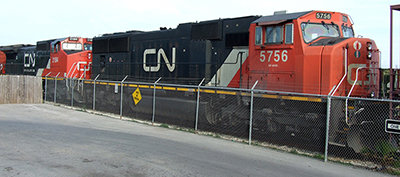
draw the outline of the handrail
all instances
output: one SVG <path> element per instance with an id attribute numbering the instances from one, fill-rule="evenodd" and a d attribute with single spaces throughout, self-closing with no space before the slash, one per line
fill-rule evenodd
<path id="1" fill-rule="evenodd" d="M 78 81 L 78 92 L 80 90 L 79 87 L 82 87 L 83 89 L 83 80 L 86 76 L 86 72 L 90 70 L 90 67 L 88 63 L 87 68 L 85 65 L 83 71 L 83 72 L 80 77 Z"/>
<path id="2" fill-rule="evenodd" d="M 351 97 L 350 96 L 355 86 L 358 81 L 358 73 L 360 69 L 368 69 L 366 68 L 371 69 L 381 69 L 377 67 L 358 67 L 356 71 L 356 77 L 354 82 L 347 96 L 347 97 Z"/>
<path id="3" fill-rule="evenodd" d="M 66 77 L 66 84 L 67 90 L 69 90 L 68 81 L 67 77 L 68 79 L 71 72 L 72 68 L 74 68 L 74 66 L 78 63 L 76 62 L 74 63 L 73 63 L 71 67 L 70 68 L 70 69 L 65 77 Z M 70 85 L 72 82 L 71 80 Z M 74 73 L 73 71 L 72 74 Z"/>
<path id="4" fill-rule="evenodd" d="M 83 77 L 86 77 L 86 72 L 90 70 L 90 67 L 88 63 L 87 67 L 87 69 L 85 65 L 83 71 L 83 72 L 80 78 L 79 77 L 80 81 Z"/>
<path id="5" fill-rule="evenodd" d="M 377 67 L 358 67 L 356 71 L 356 77 L 352 86 L 346 98 L 345 105 L 346 114 L 345 112 L 346 123 L 347 125 L 351 125 L 348 122 L 348 117 L 347 119 L 348 113 L 347 113 L 348 111 L 348 100 L 354 88 L 358 81 L 358 74 L 360 69 L 367 69 L 365 68 L 374 69 L 380 69 Z M 363 108 L 359 110 L 355 113 L 358 113 L 362 111 L 363 110 L 364 110 Z"/>
<path id="6" fill-rule="evenodd" d="M 337 86 L 331 94 L 329 94 L 329 96 L 333 96 L 344 80 L 347 76 L 348 71 L 347 70 L 348 56 L 347 52 L 347 48 L 345 48 L 345 63 L 344 67 L 345 65 L 344 71 L 345 69 L 345 73 L 344 75 Z"/>

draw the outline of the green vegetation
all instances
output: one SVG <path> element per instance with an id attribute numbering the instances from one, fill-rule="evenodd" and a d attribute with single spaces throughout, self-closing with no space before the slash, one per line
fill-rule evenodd
<path id="1" fill-rule="evenodd" d="M 164 128 L 168 128 L 170 127 L 166 124 L 161 124 L 160 127 Z"/>
<path id="2" fill-rule="evenodd" d="M 378 170 L 386 172 L 390 174 L 400 175 L 400 170 L 397 169 L 400 167 L 400 157 L 398 153 L 399 149 L 400 148 L 395 147 L 389 142 L 386 140 L 380 140 L 373 149 L 368 148 L 364 148 L 361 153 L 364 155 L 365 160 L 369 160 L 379 164 L 383 167 L 382 168 Z"/>

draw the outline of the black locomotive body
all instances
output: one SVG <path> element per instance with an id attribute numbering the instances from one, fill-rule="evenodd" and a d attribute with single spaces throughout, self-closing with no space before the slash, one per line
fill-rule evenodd
<path id="1" fill-rule="evenodd" d="M 248 47 L 249 35 L 248 28 L 251 22 L 258 18 L 257 16 L 248 16 L 239 18 L 214 20 L 197 23 L 189 23 L 179 24 L 176 29 L 170 29 L 162 28 L 158 31 L 145 32 L 139 31 L 130 31 L 123 33 L 106 34 L 93 39 L 93 67 L 92 78 L 95 78 L 99 73 L 101 78 L 116 80 L 121 80 L 127 75 L 131 76 L 128 79 L 132 80 L 137 79 L 141 81 L 147 80 L 154 81 L 161 77 L 163 78 L 161 82 L 168 81 L 168 83 L 191 84 L 197 84 L 204 78 L 209 82 L 234 48 L 240 46 Z"/>
<path id="2" fill-rule="evenodd" d="M 27 75 L 32 75 L 29 71 L 29 66 L 26 71 L 24 67 L 26 61 L 27 65 L 30 61 L 34 60 L 35 47 L 34 45 L 24 44 L 19 44 L 17 45 L 4 46 L 0 47 L 0 51 L 4 52 L 6 56 L 6 62 L 4 67 L 5 73 L 6 74 Z"/>
<path id="3" fill-rule="evenodd" d="M 28 75 L 41 76 L 42 69 L 47 67 L 50 57 L 50 43 L 55 40 L 53 39 L 49 40 L 39 41 L 38 40 L 37 45 L 23 44 L 4 46 L 0 46 L 0 51 L 4 52 L 6 55 L 5 74 L 16 75 Z"/>

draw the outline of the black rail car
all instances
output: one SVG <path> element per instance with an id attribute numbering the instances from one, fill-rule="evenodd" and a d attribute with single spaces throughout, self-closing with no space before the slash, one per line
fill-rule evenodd
<path id="1" fill-rule="evenodd" d="M 51 42 L 52 42 L 56 39 L 51 39 L 49 40 L 37 41 L 36 46 L 36 52 L 35 65 L 35 69 L 36 73 L 38 76 L 42 76 L 43 68 L 49 68 L 50 60 L 50 50 Z"/>
<path id="2" fill-rule="evenodd" d="M 36 75 L 41 76 L 43 68 L 46 68 L 50 59 L 50 43 L 55 40 L 53 39 L 49 40 L 39 41 L 38 40 L 37 45 L 26 44 L 22 44 L 5 46 L 0 46 L 0 51 L 4 52 L 6 56 L 6 62 L 4 65 L 5 74 L 20 75 Z"/>
<path id="3" fill-rule="evenodd" d="M 4 67 L 5 73 L 6 74 L 22 74 L 29 75 L 29 72 L 25 72 L 24 68 L 25 60 L 27 61 L 25 62 L 29 62 L 29 56 L 34 57 L 34 51 L 35 47 L 34 45 L 26 44 L 17 44 L 19 45 L 0 46 L 0 51 L 4 52 L 6 56 L 6 62 Z"/>
<path id="4" fill-rule="evenodd" d="M 142 80 L 147 79 L 153 81 L 162 76 L 162 81 L 168 81 L 169 83 L 190 84 L 197 84 L 205 77 L 206 83 L 211 80 L 214 75 L 218 74 L 217 71 L 235 47 L 248 47 L 249 35 L 248 29 L 251 22 L 260 17 L 256 16 L 248 16 L 248 17 L 221 19 L 196 23 L 187 23 L 179 24 L 176 29 L 170 29 L 162 28 L 158 31 L 145 32 L 139 31 L 130 31 L 123 33 L 106 34 L 93 39 L 93 66 L 92 79 L 100 73 L 100 78 L 116 80 L 120 80 L 129 74 L 131 80 L 138 79 Z M 236 64 L 240 61 L 236 60 Z"/>

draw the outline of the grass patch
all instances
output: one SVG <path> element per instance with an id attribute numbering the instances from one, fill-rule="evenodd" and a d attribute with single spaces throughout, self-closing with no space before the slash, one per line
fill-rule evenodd
<path id="1" fill-rule="evenodd" d="M 167 128 L 168 128 L 170 127 L 166 124 L 162 124 L 158 127 Z"/>
<path id="2" fill-rule="evenodd" d="M 317 154 L 312 157 L 322 160 L 326 159 L 325 158 L 325 156 L 321 154 Z"/>

